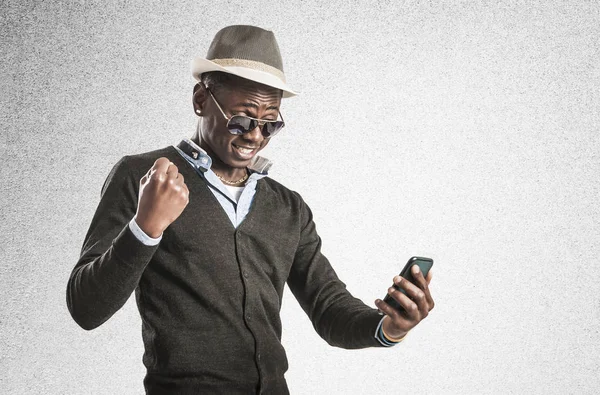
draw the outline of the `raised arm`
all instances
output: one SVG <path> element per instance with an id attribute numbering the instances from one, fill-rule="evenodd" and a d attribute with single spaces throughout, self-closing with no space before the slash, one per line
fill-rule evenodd
<path id="1" fill-rule="evenodd" d="M 183 181 L 183 177 L 177 173 L 177 168 L 165 158 L 159 158 L 145 175 L 140 179 L 133 175 L 131 164 L 131 157 L 124 156 L 111 170 L 102 188 L 101 199 L 84 240 L 80 257 L 71 274 L 67 284 L 66 297 L 67 305 L 74 320 L 84 329 L 91 330 L 101 325 L 123 306 L 137 286 L 145 268 L 159 245 L 146 245 L 132 231 L 129 222 L 134 218 L 142 231 L 151 237 L 158 237 L 168 225 L 177 218 L 188 202 L 188 191 Z"/>

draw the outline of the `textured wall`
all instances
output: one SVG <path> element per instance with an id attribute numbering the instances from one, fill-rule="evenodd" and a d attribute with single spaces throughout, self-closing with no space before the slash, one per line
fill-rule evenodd
<path id="1" fill-rule="evenodd" d="M 287 376 L 292 393 L 366 394 L 403 393 L 439 394 L 466 393 L 593 393 L 600 385 L 600 211 L 599 207 L 600 141 L 600 5 L 594 1 L 491 3 L 448 2 L 437 6 L 428 2 L 278 1 L 238 2 L 230 1 L 1 1 L 0 272 L 0 392 L 25 394 L 139 394 L 143 392 L 141 322 L 133 299 L 102 327 L 87 333 L 72 321 L 65 304 L 65 287 L 110 168 L 121 156 L 164 147 L 194 133 L 189 62 L 196 54 L 204 55 L 215 32 L 226 24 L 255 24 L 276 31 L 290 84 L 303 94 L 285 101 L 282 110 L 288 125 L 263 153 L 275 162 L 271 176 L 302 194 L 314 212 L 327 256 L 351 291 L 370 305 L 384 294 L 393 277 L 411 254 L 430 256 L 436 260 L 431 288 L 437 308 L 401 345 L 392 349 L 344 350 L 331 348 L 320 339 L 288 290 L 283 305 L 284 342 L 291 365 Z"/>

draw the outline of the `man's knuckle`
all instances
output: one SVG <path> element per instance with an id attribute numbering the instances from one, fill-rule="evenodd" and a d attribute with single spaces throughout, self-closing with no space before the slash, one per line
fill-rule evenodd
<path id="1" fill-rule="evenodd" d="M 391 316 L 392 311 L 393 313 L 393 308 L 388 304 L 384 302 L 383 301 L 380 305 L 382 310 L 386 312 L 386 314 Z"/>

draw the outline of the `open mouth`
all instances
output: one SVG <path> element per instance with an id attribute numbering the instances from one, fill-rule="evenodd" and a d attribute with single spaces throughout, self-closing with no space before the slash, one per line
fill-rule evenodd
<path id="1" fill-rule="evenodd" d="M 237 145 L 232 143 L 234 153 L 235 153 L 242 159 L 251 159 L 254 155 L 256 152 L 256 148 L 244 146 Z"/>

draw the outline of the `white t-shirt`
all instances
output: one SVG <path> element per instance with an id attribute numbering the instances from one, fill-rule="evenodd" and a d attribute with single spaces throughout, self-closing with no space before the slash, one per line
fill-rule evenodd
<path id="1" fill-rule="evenodd" d="M 244 188 L 243 186 L 241 187 L 237 187 L 228 185 L 223 183 L 223 184 L 233 196 L 236 202 L 238 202 L 242 192 Z"/>

